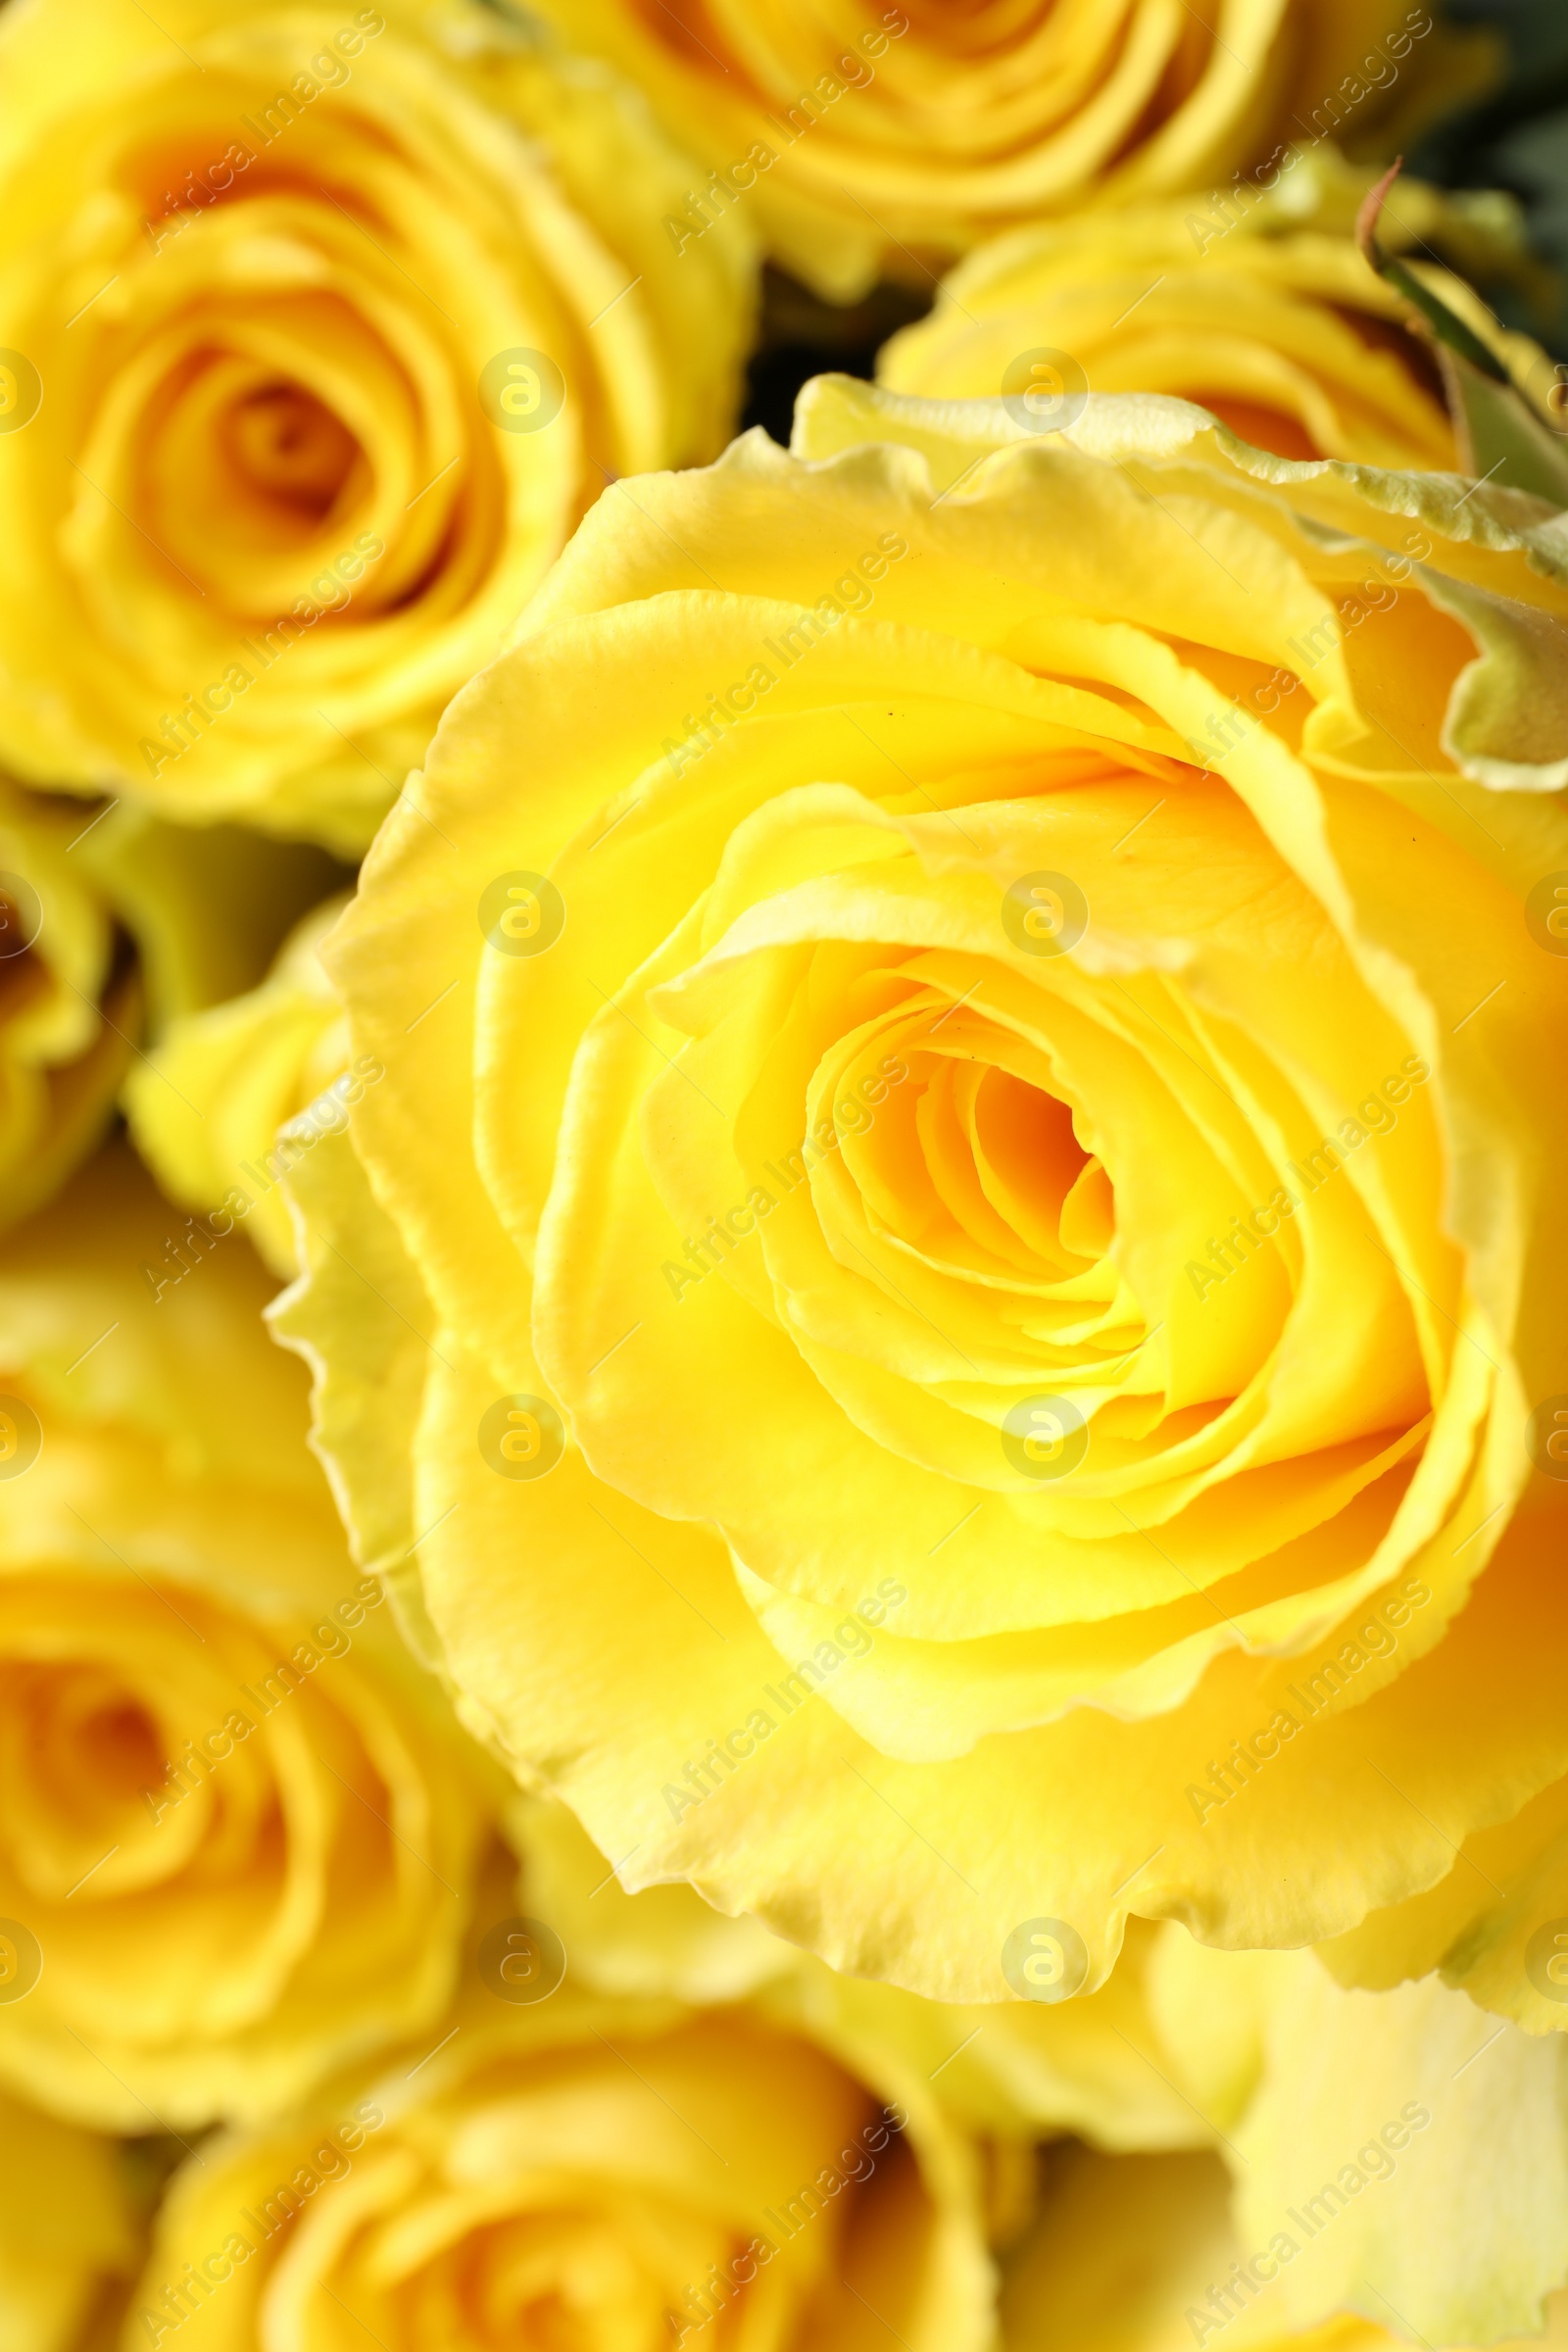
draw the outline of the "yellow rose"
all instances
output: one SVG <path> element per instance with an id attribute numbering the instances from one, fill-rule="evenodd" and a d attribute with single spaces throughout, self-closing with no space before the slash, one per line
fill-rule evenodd
<path id="1" fill-rule="evenodd" d="M 982 2230 L 976 2154 L 941 2113 L 930 2084 L 775 2000 L 696 2012 L 672 2003 L 610 2003 L 559 1982 L 560 1949 L 520 1921 L 499 1922 L 479 1949 L 481 1976 L 440 2039 L 410 2049 L 382 2079 L 340 2082 L 309 2110 L 268 2130 L 213 2138 L 172 2182 L 147 2267 L 127 2308 L 125 2349 L 177 2342 L 181 2352 L 335 2352 L 348 2338 L 473 2352 L 500 2343 L 639 2352 L 757 2343 L 788 2352 L 902 2343 L 911 2352 L 990 2352 L 994 2287 Z M 499 1971 L 540 1956 L 556 1988 L 529 2000 L 527 1979 Z"/>
<path id="2" fill-rule="evenodd" d="M 346 903 L 340 896 L 322 904 L 294 927 L 266 979 L 249 994 L 192 1014 L 170 1026 L 159 1049 L 130 1072 L 123 1098 L 136 1145 L 171 1198 L 218 1217 L 244 1218 L 244 1229 L 272 1270 L 287 1276 L 297 1271 L 291 1222 L 278 1178 L 291 1155 L 348 1117 L 371 1073 L 350 1071 L 346 1021 L 317 951 Z"/>
<path id="3" fill-rule="evenodd" d="M 1385 467 L 1454 467 L 1460 463 L 1443 387 L 1428 346 L 1405 327 L 1409 306 L 1365 262 L 1353 239 L 1354 214 L 1372 176 L 1293 150 L 1272 192 L 1233 215 L 1189 198 L 1021 228 L 982 248 L 951 274 L 934 315 L 895 336 L 879 359 L 879 379 L 891 389 L 934 398 L 1010 396 L 1046 429 L 1072 419 L 1087 391 L 1167 393 L 1198 402 L 1255 445 L 1295 458 L 1332 457 Z M 1521 248 L 1503 198 L 1451 199 L 1421 183 L 1401 180 L 1383 229 L 1388 248 L 1404 252 L 1440 297 L 1511 365 L 1515 376 L 1543 409 L 1557 380 L 1551 362 L 1530 338 L 1505 332 L 1461 278 L 1423 258 L 1441 248 L 1462 266 L 1519 269 Z"/>
<path id="4" fill-rule="evenodd" d="M 650 8 L 635 0 L 540 0 L 568 42 L 601 53 L 643 83 L 677 136 L 711 167 L 668 213 L 672 245 L 690 259 L 723 218 L 755 212 L 775 258 L 831 301 L 856 300 L 880 272 L 926 282 L 924 263 L 955 257 L 1000 227 L 1102 200 L 1119 202 L 1194 189 L 1252 168 L 1276 169 L 1289 141 L 1366 137 L 1396 88 L 1401 104 L 1446 63 L 1453 36 L 1435 29 L 1433 10 L 1386 0 L 1248 0 L 1226 12 L 1223 28 L 1148 0 L 1128 8 L 1033 6 L 1008 12 L 826 4 L 810 8 L 689 0 Z M 1464 51 L 1466 95 L 1486 76 L 1486 44 L 1473 37 Z"/>
<path id="5" fill-rule="evenodd" d="M 1498 487 L 1272 458 L 1178 401 L 1096 399 L 1069 434 L 1036 436 L 998 404 L 921 404 L 830 378 L 806 392 L 793 456 L 749 435 L 715 467 L 604 499 L 499 660 L 448 710 L 412 807 L 388 821 L 328 955 L 355 1044 L 387 1074 L 291 1177 L 315 1233 L 285 1326 L 321 1368 L 320 1430 L 368 1565 L 387 1561 L 474 1728 L 567 1801 L 630 1888 L 677 1876 L 844 1968 L 947 2000 L 1057 1999 L 1104 1981 L 1131 1912 L 1234 1947 L 1354 1937 L 1335 1964 L 1374 1984 L 1439 1965 L 1538 2029 L 1568 2023 L 1568 2005 L 1532 1938 L 1565 1921 L 1568 1348 L 1560 1060 L 1568 1044 L 1568 534 L 1539 501 Z"/>
<path id="6" fill-rule="evenodd" d="M 482 663 L 607 478 L 712 455 L 729 431 L 750 314 L 752 268 L 744 223 L 678 268 L 659 220 L 692 176 L 636 98 L 597 66 L 550 61 L 478 0 L 389 0 L 385 9 L 252 0 L 172 0 L 152 14 L 119 0 L 34 0 L 0 17 L 0 485 L 9 536 L 0 599 L 0 731 L 13 762 L 35 782 L 119 793 L 195 822 L 225 814 L 353 851 L 364 845 L 455 687 Z"/>
<path id="7" fill-rule="evenodd" d="M 106 2140 L 45 2115 L 0 2092 L 0 2339 L 17 2352 L 74 2352 L 88 2322 L 101 2310 L 115 2280 L 134 2271 L 142 2259 L 114 2147 Z M 3 1933 L 0 1929 L 0 2003 L 6 1998 Z"/>
<path id="8" fill-rule="evenodd" d="M 298 902 L 301 883 L 324 862 L 315 853 L 245 843 L 245 890 L 229 905 L 239 839 L 231 829 L 178 830 L 124 809 L 104 809 L 97 817 L 23 790 L 0 776 L 0 1229 L 11 1226 L 47 1200 L 95 1146 L 111 1117 L 122 1075 L 135 1062 L 143 1031 L 246 984 Z"/>
<path id="9" fill-rule="evenodd" d="M 180 1221 L 118 1147 L 91 1164 L 44 1215 L 10 1239 L 0 1270 L 0 1902 L 11 1985 L 0 2005 L 0 2081 L 61 2113 L 122 2132 L 188 2131 L 218 2115 L 260 2116 L 297 2098 L 323 2074 L 433 2023 L 450 2000 L 487 1809 L 471 1760 L 387 1621 L 378 1587 L 353 1569 L 305 1436 L 298 1369 L 270 1345 L 257 1317 L 269 1283 L 240 1242 L 212 1242 L 157 1299 L 145 1271 Z"/>

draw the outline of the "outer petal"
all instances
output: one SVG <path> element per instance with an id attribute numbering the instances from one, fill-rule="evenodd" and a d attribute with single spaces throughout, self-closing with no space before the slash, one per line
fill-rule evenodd
<path id="1" fill-rule="evenodd" d="M 1300 2248 L 1237 2325 L 1238 2340 L 1265 2344 L 1346 2307 L 1399 2333 L 1446 2343 L 1485 2342 L 1541 2328 L 1546 2298 L 1568 2278 L 1561 2042 L 1534 2040 L 1432 1982 L 1393 1993 L 1340 1992 L 1310 1959 L 1301 1960 L 1294 1993 L 1277 2000 L 1267 2024 L 1265 2077 L 1258 2098 L 1235 2134 L 1243 2163 L 1237 2188 L 1237 2232 L 1250 2251 L 1286 2230 Z"/>
<path id="2" fill-rule="evenodd" d="M 127 2188 L 112 2143 L 0 2094 L 0 2321 L 10 2341 L 32 2352 L 73 2352 L 111 2282 L 131 2273 L 140 2256 Z"/>
<path id="3" fill-rule="evenodd" d="M 342 900 L 329 900 L 295 927 L 263 984 L 248 994 L 176 1022 L 126 1083 L 125 1107 L 140 1151 L 171 1196 L 204 1211 L 245 1215 L 247 1233 L 275 1273 L 295 1271 L 290 1216 L 273 1172 L 290 1154 L 292 1136 L 273 1156 L 278 1128 L 303 1117 L 296 1148 L 348 1118 L 369 1072 L 349 1072 L 346 1024 L 316 951 L 341 909 Z"/>
<path id="4" fill-rule="evenodd" d="M 1272 2266 L 1284 2251 L 1249 2247 L 1238 2234 L 1223 2169 L 1213 2158 L 1200 2156 L 1109 2157 L 1066 2147 L 1050 2164 L 1039 2222 L 1008 2264 L 1002 2302 L 1005 2352 L 1042 2352 L 1067 2341 L 1108 2352 L 1187 2352 L 1196 2343 L 1246 2341 L 1267 2352 L 1394 2352 L 1411 2336 L 1391 2311 L 1376 2322 L 1345 2314 L 1299 2330 L 1277 2308 L 1254 2327 L 1237 2318 L 1249 2298 L 1237 2285 L 1238 2266 L 1258 2253 Z M 1513 2337 L 1497 2352 L 1524 2352 L 1568 2341 L 1568 2299 L 1554 2297 L 1547 2333 Z M 1140 2250 L 1137 2265 L 1128 2261 L 1129 2242 Z"/>
<path id="5" fill-rule="evenodd" d="M 1152 1937 L 1133 1937 L 1109 1984 L 1091 1999 L 1057 2006 L 1011 2004 L 958 2008 L 832 1973 L 749 1919 L 726 1920 L 678 1884 L 627 1894 L 565 1807 L 553 1800 L 523 1799 L 512 1817 L 512 1831 L 523 1859 L 522 1899 L 559 1930 L 580 1975 L 605 1991 L 694 2000 L 732 1997 L 792 1977 L 810 2015 L 838 2018 L 840 2031 L 901 2053 L 971 2128 L 1013 2136 L 1071 2130 L 1104 2147 L 1204 2144 L 1213 2135 L 1206 2084 L 1196 2097 L 1170 2080 L 1186 2063 L 1189 2031 L 1156 2025 L 1144 1984 Z"/>

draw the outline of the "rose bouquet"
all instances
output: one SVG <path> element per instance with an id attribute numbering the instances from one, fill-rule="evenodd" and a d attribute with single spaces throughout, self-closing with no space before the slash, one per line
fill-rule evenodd
<path id="1" fill-rule="evenodd" d="M 0 2345 L 4 2352 L 1363 2352 L 1568 2342 L 1568 372 L 1547 168 L 1568 51 L 1550 14 L 1294 0 L 977 0 L 974 6 L 523 0 L 0 0 Z"/>

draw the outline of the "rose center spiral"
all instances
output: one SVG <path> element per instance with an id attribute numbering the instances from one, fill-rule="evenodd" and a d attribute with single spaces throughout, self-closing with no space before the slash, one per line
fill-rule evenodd
<path id="1" fill-rule="evenodd" d="M 235 403 L 225 422 L 227 452 L 237 471 L 258 491 L 315 522 L 328 513 L 344 488 L 360 449 L 353 435 L 323 403 L 301 385 L 279 382 L 254 392 Z"/>

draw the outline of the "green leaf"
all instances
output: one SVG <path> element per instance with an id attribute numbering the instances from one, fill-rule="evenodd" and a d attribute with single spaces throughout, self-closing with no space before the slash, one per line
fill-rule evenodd
<path id="1" fill-rule="evenodd" d="M 1411 269 L 1382 249 L 1376 231 L 1385 199 L 1403 166 L 1400 158 L 1367 195 L 1357 220 L 1357 243 L 1370 266 L 1407 301 L 1432 338 L 1442 370 L 1466 472 L 1540 496 L 1556 508 L 1568 508 L 1568 440 L 1553 433 L 1538 416 L 1498 358 Z"/>
<path id="2" fill-rule="evenodd" d="M 1568 506 L 1568 440 L 1549 430 L 1511 382 L 1485 375 L 1446 346 L 1440 345 L 1438 355 L 1468 473 L 1538 494 L 1559 510 Z"/>

